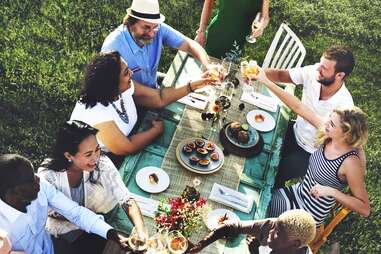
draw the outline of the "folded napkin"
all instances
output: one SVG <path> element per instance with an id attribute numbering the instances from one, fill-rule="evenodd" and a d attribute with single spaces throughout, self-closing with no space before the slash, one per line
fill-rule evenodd
<path id="1" fill-rule="evenodd" d="M 200 94 L 198 93 L 191 93 L 186 96 L 185 96 L 178 100 L 178 102 L 185 104 L 198 109 L 203 110 L 205 109 L 208 103 L 208 97 Z"/>
<path id="2" fill-rule="evenodd" d="M 149 198 L 144 197 L 133 193 L 130 193 L 132 198 L 134 198 L 136 201 L 143 215 L 149 217 L 154 218 L 156 213 L 158 209 L 159 201 Z"/>
<path id="3" fill-rule="evenodd" d="M 277 99 L 269 96 L 266 96 L 262 94 L 254 92 L 253 91 L 252 89 L 244 89 L 241 97 L 240 100 L 256 106 L 263 109 L 268 111 L 275 112 L 277 111 L 278 103 Z"/>
<path id="4" fill-rule="evenodd" d="M 240 211 L 247 213 L 249 213 L 252 209 L 254 203 L 254 199 L 253 196 L 247 195 L 217 183 L 214 183 L 212 190 L 210 194 L 209 199 L 233 208 Z"/>

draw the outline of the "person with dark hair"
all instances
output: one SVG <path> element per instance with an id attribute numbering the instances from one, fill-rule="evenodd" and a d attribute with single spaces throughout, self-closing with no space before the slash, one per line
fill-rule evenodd
<path id="1" fill-rule="evenodd" d="M 368 122 L 366 114 L 356 107 L 344 108 L 335 108 L 328 115 L 327 119 L 322 118 L 295 96 L 287 92 L 268 79 L 264 70 L 259 67 L 259 74 L 251 76 L 268 87 L 281 101 L 318 130 L 316 138 L 317 149 L 310 158 L 306 175 L 301 182 L 282 188 L 273 191 L 268 211 L 269 217 L 276 217 L 284 211 L 295 209 L 303 209 L 310 213 L 316 221 L 317 228 L 324 222 L 336 202 L 362 216 L 370 216 L 370 203 L 365 184 L 365 168 L 362 164 L 361 155 L 358 150 L 366 144 L 368 136 Z M 347 185 L 350 190 L 350 195 L 343 192 Z"/>
<path id="2" fill-rule="evenodd" d="M 210 69 L 208 56 L 204 49 L 195 41 L 187 37 L 170 26 L 164 23 L 165 17 L 160 13 L 158 0 L 133 0 L 130 8 L 127 9 L 127 13 L 123 20 L 123 23 L 106 37 L 101 50 L 103 52 L 115 50 L 119 52 L 123 59 L 129 63 L 131 69 L 141 69 L 132 74 L 132 79 L 146 86 L 153 88 L 159 88 L 157 77 L 158 67 L 163 46 L 168 46 L 174 49 L 180 50 L 192 55 L 197 60 L 207 69 Z"/>
<path id="3" fill-rule="evenodd" d="M 216 16 L 212 18 L 210 24 L 208 25 L 216 0 L 205 0 L 203 6 L 198 30 L 196 32 L 196 38 L 195 40 L 201 44 L 209 55 L 217 58 L 226 57 L 226 53 L 233 49 L 234 41 L 242 49 L 246 40 L 246 36 L 250 33 L 252 37 L 256 38 L 262 35 L 270 20 L 269 13 L 269 6 L 270 0 L 219 0 L 217 6 L 218 10 Z M 261 12 L 260 19 L 255 28 L 251 26 L 258 12 Z"/>
<path id="4" fill-rule="evenodd" d="M 98 130 L 80 121 L 68 121 L 59 130 L 51 158 L 45 159 L 38 171 L 38 175 L 45 179 L 72 200 L 96 213 L 105 214 L 105 218 L 108 223 L 118 230 L 127 233 L 131 230 L 126 223 L 124 213 L 128 216 L 138 231 L 142 232 L 144 228 L 144 223 L 140 210 L 135 201 L 131 198 L 128 190 L 124 184 L 118 171 L 109 158 L 101 153 L 100 149 L 95 136 Z M 57 238 L 54 240 L 62 244 L 61 253 L 69 253 L 80 252 L 83 248 L 85 243 L 81 243 L 81 239 L 85 238 L 86 233 L 57 213 L 53 212 L 49 214 L 46 227 L 49 233 Z M 102 248 L 96 251 L 101 252 Z"/>
<path id="5" fill-rule="evenodd" d="M 355 62 L 353 54 L 349 48 L 342 46 L 332 46 L 323 52 L 320 62 L 313 65 L 286 70 L 282 69 L 265 69 L 266 74 L 270 80 L 276 83 L 293 83 L 297 85 L 303 85 L 303 91 L 301 101 L 312 110 L 316 114 L 322 118 L 327 117 L 332 110 L 340 106 L 345 107 L 354 107 L 352 96 L 345 85 L 345 80 L 350 74 L 355 66 Z M 317 130 L 313 125 L 303 118 L 298 116 L 295 123 L 290 124 L 286 133 L 285 140 L 282 150 L 281 157 L 275 182 L 275 187 L 280 187 L 284 186 L 286 181 L 293 178 L 303 177 L 306 173 L 308 166 L 310 156 L 317 148 L 315 147 Z M 363 156 L 363 167 L 365 167 L 365 156 L 361 148 L 359 151 Z"/>
<path id="6" fill-rule="evenodd" d="M 152 120 L 152 127 L 149 129 L 130 136 L 129 135 L 134 126 L 137 121 L 137 112 L 135 103 L 141 106 L 153 108 L 160 108 L 176 101 L 194 90 L 201 88 L 209 84 L 213 81 L 211 78 L 200 78 L 191 80 L 184 86 L 159 89 L 150 88 L 131 80 L 131 77 L 133 72 L 124 59 L 120 57 L 119 52 L 113 52 L 101 53 L 96 56 L 86 68 L 84 84 L 81 93 L 80 98 L 75 107 L 71 116 L 71 120 L 80 120 L 90 125 L 99 130 L 97 136 L 101 149 L 116 155 L 123 155 L 135 153 L 142 149 L 163 133 L 164 129 L 162 121 L 156 120 Z"/>
<path id="7" fill-rule="evenodd" d="M 0 156 L 0 228 L 4 229 L 8 234 L 9 239 L 12 244 L 12 250 L 19 251 L 23 251 L 29 254 L 53 254 L 54 252 L 52 240 L 45 228 L 49 207 L 85 231 L 91 234 L 94 241 L 106 243 L 106 239 L 117 241 L 122 248 L 127 248 L 127 239 L 123 237 L 114 229 L 102 219 L 102 217 L 83 207 L 71 200 L 44 179 L 40 179 L 34 172 L 33 167 L 30 161 L 24 157 L 16 154 L 5 154 Z M 92 245 L 87 247 L 91 249 Z"/>
<path id="8" fill-rule="evenodd" d="M 225 221 L 199 242 L 186 253 L 197 253 L 213 242 L 219 239 L 236 237 L 240 234 L 247 234 L 247 240 L 249 252 L 252 254 L 277 254 L 312 254 L 312 252 L 308 245 L 314 238 L 316 233 L 316 226 L 313 217 L 306 211 L 299 209 L 287 211 L 276 218 L 269 218 L 261 220 L 235 221 Z"/>

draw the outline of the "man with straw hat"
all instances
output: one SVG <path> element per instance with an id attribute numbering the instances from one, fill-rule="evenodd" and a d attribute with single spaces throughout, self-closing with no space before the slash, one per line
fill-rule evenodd
<path id="1" fill-rule="evenodd" d="M 101 51 L 117 50 L 128 63 L 130 67 L 134 71 L 132 79 L 140 83 L 153 88 L 158 88 L 157 77 L 157 72 L 163 44 L 172 48 L 181 50 L 194 56 L 202 65 L 208 69 L 208 56 L 204 49 L 196 42 L 164 23 L 165 17 L 160 13 L 158 0 L 133 0 L 131 7 L 127 9 L 127 13 L 121 25 L 107 36 L 103 44 Z"/>

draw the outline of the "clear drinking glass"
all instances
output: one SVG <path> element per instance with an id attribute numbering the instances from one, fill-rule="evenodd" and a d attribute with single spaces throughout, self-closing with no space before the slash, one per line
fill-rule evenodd
<path id="1" fill-rule="evenodd" d="M 259 11 L 256 15 L 256 16 L 252 23 L 252 28 L 251 26 L 252 31 L 254 31 L 259 28 L 261 18 L 261 14 Z M 252 36 L 252 33 L 246 36 L 246 41 L 249 43 L 254 43 L 256 42 L 256 38 Z"/>
<path id="2" fill-rule="evenodd" d="M 135 251 L 142 251 L 147 249 L 148 232 L 147 229 L 143 229 L 142 231 L 138 232 L 135 226 L 132 230 L 130 235 L 128 239 L 128 243 L 131 249 Z"/>
<path id="3" fill-rule="evenodd" d="M 171 254 L 184 254 L 188 247 L 188 240 L 178 231 L 170 231 L 168 235 L 168 248 Z"/>
<path id="4" fill-rule="evenodd" d="M 164 254 L 166 249 L 167 242 L 168 236 L 168 230 L 166 229 L 160 229 L 157 233 L 150 237 L 147 242 L 147 254 Z"/>

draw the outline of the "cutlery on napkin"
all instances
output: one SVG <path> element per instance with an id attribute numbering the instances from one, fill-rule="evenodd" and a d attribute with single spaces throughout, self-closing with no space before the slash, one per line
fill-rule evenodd
<path id="1" fill-rule="evenodd" d="M 251 212 L 254 201 L 253 197 L 224 186 L 217 183 L 214 183 L 209 198 L 210 199 L 219 203 L 221 203 L 227 206 L 229 206 L 235 209 L 246 213 L 250 213 L 250 210 Z"/>
<path id="2" fill-rule="evenodd" d="M 278 102 L 275 98 L 258 93 L 254 92 L 251 90 L 244 90 L 240 99 L 240 100 L 254 105 L 258 107 L 268 111 L 275 112 L 277 111 L 278 103 Z"/>
<path id="3" fill-rule="evenodd" d="M 158 209 L 159 201 L 149 198 L 144 197 L 133 193 L 130 193 L 131 197 L 135 199 L 143 215 L 149 217 L 154 218 L 157 210 Z"/>
<path id="4" fill-rule="evenodd" d="M 198 109 L 203 110 L 205 109 L 208 103 L 208 97 L 205 96 L 198 93 L 191 93 L 187 95 L 178 100 L 178 102 L 185 104 Z"/>

